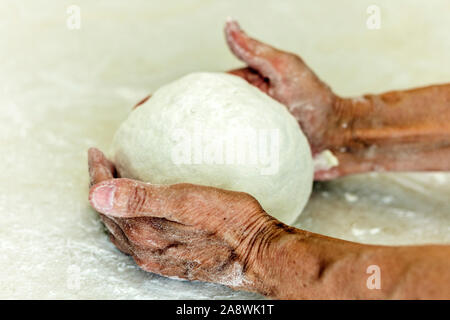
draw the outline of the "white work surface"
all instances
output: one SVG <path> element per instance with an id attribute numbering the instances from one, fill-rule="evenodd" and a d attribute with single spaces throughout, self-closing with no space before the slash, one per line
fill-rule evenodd
<path id="1" fill-rule="evenodd" d="M 234 291 L 218 285 L 171 280 L 139 270 L 131 259 L 121 253 L 110 243 L 96 214 L 88 205 L 87 149 L 93 145 L 108 152 L 113 133 L 137 101 L 163 84 L 193 71 L 220 71 L 243 66 L 226 48 L 222 29 L 227 16 L 235 17 L 248 33 L 280 48 L 300 54 L 319 76 L 340 95 L 355 95 L 450 82 L 450 36 L 450 1 L 375 0 L 319 1 L 194 1 L 107 1 L 77 0 L 73 1 L 1 0 L 0 5 L 0 194 L 0 298 L 169 299 L 260 298 L 256 295 Z M 450 175 L 441 173 L 431 174 L 369 174 L 318 184 L 307 208 L 295 224 L 307 230 L 354 241 L 382 244 L 450 243 Z M 370 30 L 366 27 L 367 7 L 375 3 L 381 8 L 381 30 Z M 69 30 L 66 25 L 67 9 L 73 3 L 81 8 L 81 30 Z"/>

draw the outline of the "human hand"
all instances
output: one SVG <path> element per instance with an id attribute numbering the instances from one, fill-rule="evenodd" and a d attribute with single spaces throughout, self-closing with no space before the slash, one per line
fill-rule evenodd
<path id="1" fill-rule="evenodd" d="M 249 67 L 229 71 L 229 73 L 240 76 L 286 106 L 292 115 L 297 119 L 311 146 L 313 155 L 328 148 L 327 138 L 334 130 L 335 116 L 333 107 L 336 97 L 328 86 L 323 83 L 308 67 L 298 55 L 279 50 L 252 38 L 248 36 L 242 31 L 237 22 L 231 20 L 226 23 L 225 30 L 226 41 L 232 52 L 241 60 L 246 63 Z"/>
<path id="2" fill-rule="evenodd" d="M 245 193 L 228 191 L 215 188 L 188 184 L 162 185 L 154 185 L 124 178 L 115 178 L 115 166 L 97 149 L 91 148 L 88 153 L 89 170 L 91 183 L 89 198 L 91 204 L 99 213 L 110 234 L 111 241 L 123 252 L 131 256 L 142 269 L 168 277 L 219 283 L 233 288 L 259 292 L 265 294 L 270 290 L 265 287 L 264 259 L 269 252 L 271 241 L 281 235 L 287 227 L 264 212 L 257 200 Z"/>

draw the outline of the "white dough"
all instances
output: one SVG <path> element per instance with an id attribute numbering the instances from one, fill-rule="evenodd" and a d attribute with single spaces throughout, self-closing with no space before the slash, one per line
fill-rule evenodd
<path id="1" fill-rule="evenodd" d="M 339 161 L 336 157 L 331 151 L 327 149 L 318 154 L 314 157 L 314 169 L 315 171 L 328 170 L 339 165 Z"/>
<path id="2" fill-rule="evenodd" d="M 293 223 L 304 207 L 311 193 L 313 178 L 313 162 L 309 145 L 298 124 L 285 107 L 239 77 L 222 73 L 193 73 L 162 87 L 145 103 L 134 110 L 116 132 L 113 143 L 113 159 L 121 176 L 158 184 L 169 184 L 186 182 L 237 191 L 247 192 L 256 198 L 267 212 L 287 224 Z"/>

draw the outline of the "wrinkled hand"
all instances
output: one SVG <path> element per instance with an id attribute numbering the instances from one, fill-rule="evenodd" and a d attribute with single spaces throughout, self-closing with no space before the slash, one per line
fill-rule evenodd
<path id="1" fill-rule="evenodd" d="M 437 85 L 407 90 L 393 91 L 380 94 L 367 94 L 357 97 L 340 97 L 332 92 L 308 67 L 301 58 L 291 53 L 281 51 L 247 36 L 235 21 L 228 21 L 225 28 L 226 39 L 231 50 L 237 57 L 246 63 L 249 67 L 229 72 L 243 78 L 286 106 L 292 115 L 296 118 L 307 138 L 314 156 L 328 148 L 339 161 L 339 165 L 328 169 L 318 168 L 315 174 L 315 180 L 329 180 L 348 175 L 367 172 L 408 171 L 448 171 L 450 166 L 448 161 L 450 154 L 449 142 L 450 128 L 448 120 L 450 116 L 449 100 L 450 84 Z"/>
<path id="2" fill-rule="evenodd" d="M 168 277 L 219 283 L 235 288 L 264 293 L 262 263 L 272 239 L 281 233 L 286 226 L 265 213 L 257 201 L 248 194 L 189 184 L 161 185 L 154 185 L 124 178 L 115 178 L 115 166 L 97 149 L 91 148 L 88 153 L 88 157 L 91 186 L 89 198 L 91 204 L 99 213 L 110 234 L 111 241 L 123 252 L 131 256 L 142 269 Z"/>
<path id="3" fill-rule="evenodd" d="M 333 93 L 308 67 L 301 58 L 294 54 L 282 51 L 247 36 L 240 28 L 236 21 L 228 21 L 225 27 L 225 34 L 227 42 L 232 52 L 241 60 L 247 64 L 247 68 L 233 70 L 228 72 L 243 78 L 286 106 L 290 112 L 298 121 L 310 144 L 314 155 L 328 147 L 327 137 L 331 135 L 334 130 L 335 116 L 333 107 L 336 97 Z"/>
<path id="4" fill-rule="evenodd" d="M 225 28 L 225 34 L 226 40 L 232 52 L 240 59 L 248 65 L 248 67 L 229 71 L 228 73 L 241 77 L 287 107 L 289 111 L 297 120 L 307 138 L 314 156 L 327 149 L 334 150 L 341 150 L 341 141 L 345 139 L 348 134 L 344 133 L 339 120 L 340 114 L 336 110 L 335 106 L 342 100 L 331 91 L 328 86 L 321 81 L 299 56 L 291 53 L 279 50 L 252 38 L 246 35 L 235 21 L 227 21 Z M 332 170 L 323 170 L 315 173 L 315 179 L 326 180 L 345 174 L 334 167 Z M 138 107 L 147 101 L 151 95 L 149 95 L 136 104 L 134 108 Z M 343 157 L 344 162 L 351 163 L 350 159 Z"/>

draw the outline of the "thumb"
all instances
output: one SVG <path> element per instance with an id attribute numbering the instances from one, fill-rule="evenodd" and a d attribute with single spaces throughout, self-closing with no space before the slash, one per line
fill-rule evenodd
<path id="1" fill-rule="evenodd" d="M 119 179 L 112 179 L 96 184 L 90 189 L 89 200 L 93 208 L 99 212 L 108 216 L 126 218 L 148 216 L 155 217 L 166 218 L 165 212 L 167 207 L 167 198 L 166 194 L 167 186 L 149 184 L 130 179 L 123 178 Z"/>
<path id="2" fill-rule="evenodd" d="M 225 29 L 225 35 L 227 43 L 230 49 L 236 56 L 238 58 L 244 62 L 249 66 L 259 72 L 264 76 L 268 78 L 273 82 L 280 81 L 281 79 L 281 75 L 280 70 L 281 64 L 277 63 L 282 52 L 268 45 L 247 36 L 236 21 L 230 19 L 226 22 Z"/>
<path id="3" fill-rule="evenodd" d="M 268 90 L 268 94 L 280 102 L 284 104 L 293 112 L 293 108 L 310 104 L 316 106 L 322 104 L 322 99 L 330 100 L 334 95 L 329 87 L 321 81 L 299 56 L 288 52 L 282 51 L 263 43 L 248 36 L 241 29 L 238 23 L 233 20 L 227 20 L 225 27 L 225 32 L 226 40 L 231 50 L 238 58 L 247 63 L 249 67 L 257 71 L 264 77 L 270 80 L 270 87 Z M 242 76 L 242 70 L 233 73 Z"/>

